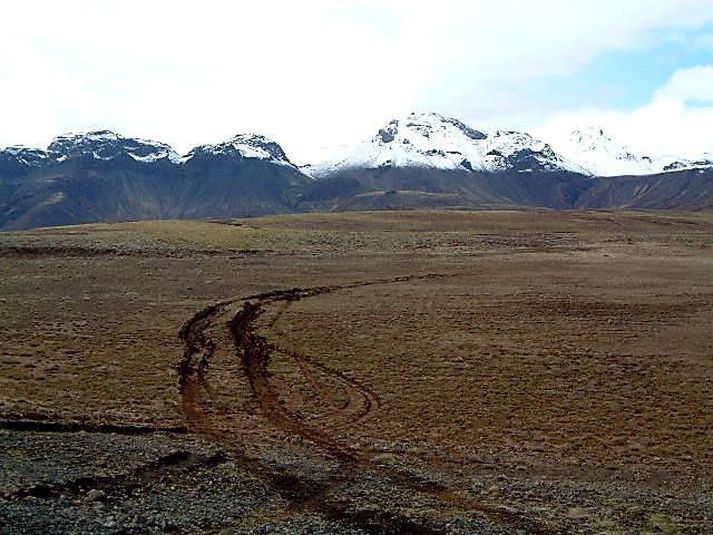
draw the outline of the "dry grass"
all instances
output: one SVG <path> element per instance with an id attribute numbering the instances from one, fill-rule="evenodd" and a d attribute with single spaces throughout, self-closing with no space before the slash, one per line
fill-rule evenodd
<path id="1" fill-rule="evenodd" d="M 382 406 L 358 426 L 344 427 L 341 417 L 325 420 L 346 443 L 355 443 L 375 453 L 400 453 L 458 468 L 484 465 L 535 468 L 541 472 L 610 470 L 656 476 L 659 472 L 705 476 L 713 470 L 713 450 L 709 444 L 713 428 L 713 365 L 710 326 L 713 322 L 713 298 L 710 263 L 697 256 L 664 257 L 595 252 L 589 253 L 526 253 L 480 259 L 455 277 L 376 288 L 368 287 L 297 302 L 281 316 L 281 335 L 275 337 L 278 344 L 310 355 L 315 359 L 352 375 L 380 396 Z M 273 364 L 275 374 L 288 380 L 295 366 L 276 360 Z M 297 407 L 305 406 L 305 398 L 291 401 Z"/>
<path id="2" fill-rule="evenodd" d="M 342 380 L 285 354 L 275 353 L 269 366 L 284 405 L 342 443 L 356 445 L 366 457 L 389 455 L 456 470 L 489 466 L 518 467 L 529 470 L 595 473 L 609 469 L 649 478 L 681 476 L 708 477 L 713 471 L 713 344 L 709 333 L 713 320 L 713 218 L 708 214 L 493 212 L 452 211 L 302 215 L 223 222 L 164 221 L 66 227 L 0 235 L 0 363 L 0 406 L 6 418 L 19 416 L 175 425 L 183 422 L 175 368 L 184 350 L 176 335 L 184 320 L 209 303 L 271 289 L 337 284 L 435 272 L 446 277 L 349 289 L 292 303 L 271 328 L 277 308 L 263 316 L 262 332 L 279 345 L 355 379 L 378 400 L 364 418 L 353 421 L 365 398 Z M 209 373 L 211 387 L 210 416 L 247 448 L 295 440 L 263 419 L 221 323 L 213 329 L 220 347 Z"/>

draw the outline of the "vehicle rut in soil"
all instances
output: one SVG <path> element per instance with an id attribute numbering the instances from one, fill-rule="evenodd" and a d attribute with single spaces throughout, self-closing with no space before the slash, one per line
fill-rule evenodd
<path id="1" fill-rule="evenodd" d="M 372 533 L 444 533 L 443 529 L 386 511 L 354 511 L 346 504 L 330 499 L 330 494 L 352 482 L 360 470 L 380 474 L 398 486 L 429 494 L 446 503 L 483 516 L 496 523 L 538 534 L 550 533 L 545 527 L 521 515 L 463 498 L 455 499 L 448 486 L 429 481 L 397 469 L 379 465 L 351 446 L 341 443 L 321 428 L 310 424 L 300 415 L 289 410 L 283 404 L 268 367 L 271 359 L 276 353 L 288 354 L 304 366 L 310 366 L 331 376 L 359 392 L 364 398 L 363 407 L 354 416 L 355 424 L 380 404 L 378 396 L 356 380 L 299 352 L 283 350 L 270 343 L 266 337 L 258 333 L 257 321 L 268 306 L 280 303 L 280 308 L 268 327 L 273 328 L 292 302 L 337 291 L 377 285 L 454 276 L 429 273 L 338 285 L 276 290 L 228 300 L 206 307 L 185 323 L 179 334 L 186 347 L 183 358 L 178 367 L 184 412 L 188 420 L 197 430 L 220 440 L 224 432 L 216 434 L 204 409 L 201 391 L 208 389 L 207 372 L 217 344 L 205 333 L 233 304 L 243 303 L 227 324 L 233 342 L 236 355 L 240 358 L 253 395 L 257 401 L 265 418 L 283 431 L 302 437 L 341 462 L 340 474 L 332 478 L 328 485 L 315 486 L 311 482 L 261 466 L 238 451 L 236 461 L 254 472 L 293 504 L 294 511 L 315 511 L 329 518 L 343 520 Z"/>

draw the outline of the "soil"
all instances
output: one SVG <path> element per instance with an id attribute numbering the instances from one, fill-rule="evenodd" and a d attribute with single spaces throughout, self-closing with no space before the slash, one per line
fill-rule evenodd
<path id="1" fill-rule="evenodd" d="M 713 413 L 713 218 L 706 214 L 586 212 L 402 212 L 278 217 L 224 222 L 169 222 L 81 226 L 0 235 L 0 357 L 2 361 L 0 404 L 0 529 L 5 533 L 156 533 L 160 532 L 325 533 L 712 533 Z"/>

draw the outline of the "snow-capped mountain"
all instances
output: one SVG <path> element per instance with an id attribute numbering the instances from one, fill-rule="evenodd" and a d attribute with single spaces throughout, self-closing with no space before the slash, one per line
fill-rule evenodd
<path id="1" fill-rule="evenodd" d="M 663 168 L 663 172 L 693 169 L 704 169 L 713 168 L 713 154 L 709 153 L 704 153 L 700 158 L 694 159 L 674 159 L 670 158 L 666 160 Z"/>
<path id="2" fill-rule="evenodd" d="M 526 133 L 510 131 L 482 132 L 454 119 L 431 113 L 415 113 L 389 122 L 371 139 L 347 151 L 343 156 L 309 169 L 294 166 L 277 143 L 261 135 L 240 134 L 224 142 L 197 146 L 181 157 L 165 143 L 126 137 L 107 130 L 58 136 L 46 150 L 14 146 L 0 150 L 0 229 L 16 229 L 50 225 L 133 219 L 178 218 L 227 218 L 291 212 L 449 207 L 542 207 L 552 209 L 608 208 L 612 207 L 713 210 L 713 157 L 709 154 L 693 159 L 639 156 L 606 135 L 601 129 L 578 130 L 560 145 L 553 146 Z"/>
<path id="3" fill-rule="evenodd" d="M 167 144 L 155 141 L 125 137 L 108 130 L 80 133 L 71 133 L 58 136 L 50 144 L 46 150 L 19 146 L 8 147 L 0 150 L 0 164 L 17 168 L 42 167 L 80 158 L 91 161 L 110 161 L 124 157 L 137 162 L 150 163 L 164 161 L 179 165 L 184 164 L 196 158 L 238 162 L 246 160 L 259 160 L 285 166 L 294 167 L 279 144 L 261 135 L 251 134 L 240 134 L 222 143 L 201 145 L 192 149 L 184 156 L 180 156 Z"/>
<path id="4" fill-rule="evenodd" d="M 11 162 L 20 167 L 30 168 L 37 167 L 43 167 L 64 162 L 73 159 L 84 159 L 102 161 L 109 161 L 123 157 L 139 162 L 150 163 L 166 160 L 172 163 L 178 163 L 180 156 L 168 145 L 160 142 L 126 137 L 107 130 L 82 133 L 71 133 L 58 136 L 49 145 L 46 150 L 19 146 L 12 146 L 0 150 L 0 161 Z"/>
<path id="5" fill-rule="evenodd" d="M 178 154 L 168 145 L 159 142 L 134 138 L 127 138 L 107 130 L 62 135 L 54 139 L 48 147 L 48 152 L 60 162 L 70 158 L 85 157 L 97 160 L 109 161 L 121 156 L 127 156 L 136 161 L 148 163 L 165 160 L 175 163 L 179 160 Z"/>
<path id="6" fill-rule="evenodd" d="M 22 166 L 29 166 L 38 167 L 44 165 L 52 156 L 45 150 L 20 146 L 12 146 L 4 149 L 0 150 L 0 160 L 7 163 L 11 163 Z"/>
<path id="7" fill-rule="evenodd" d="M 160 142 L 122 136 L 108 130 L 62 135 L 55 138 L 46 150 L 16 146 L 0 149 L 0 170 L 7 175 L 23 175 L 35 168 L 45 167 L 76 159 L 84 161 L 112 161 L 118 158 L 145 164 L 163 162 L 173 165 L 211 161 L 227 166 L 253 160 L 290 167 L 317 178 L 329 177 L 343 171 L 358 169 L 415 168 L 492 173 L 504 171 L 529 172 L 563 171 L 598 177 L 654 174 L 684 170 L 713 168 L 713 155 L 709 154 L 693 159 L 661 155 L 638 155 L 610 137 L 600 128 L 587 128 L 575 130 L 564 140 L 548 143 L 523 132 L 501 130 L 488 133 L 477 130 L 456 119 L 433 113 L 412 113 L 404 117 L 391 120 L 370 139 L 352 147 L 343 148 L 340 155 L 320 164 L 298 168 L 290 161 L 279 144 L 263 135 L 239 134 L 221 143 L 200 145 L 181 157 L 169 145 Z"/>
<path id="8" fill-rule="evenodd" d="M 293 211 L 313 180 L 291 164 L 278 144 L 262 136 L 248 134 L 236 136 L 222 143 L 197 147 L 181 158 L 171 147 L 163 143 L 124 137 L 108 130 L 59 136 L 44 150 L 15 147 L 0 150 L 0 229 L 13 229 L 72 223 L 143 219 L 184 218 L 225 218 L 255 216 Z"/>
<path id="9" fill-rule="evenodd" d="M 489 134 L 474 129 L 455 119 L 444 117 L 435 113 L 412 113 L 405 117 L 392 120 L 371 139 L 360 144 L 335 159 L 313 166 L 310 171 L 313 176 L 320 177 L 331 175 L 340 171 L 357 168 L 374 169 L 384 167 L 417 167 L 450 170 L 495 172 L 513 169 L 523 172 L 563 170 L 577 172 L 583 171 L 577 164 L 556 154 L 548 144 L 523 132 L 501 131 Z"/>
<path id="10" fill-rule="evenodd" d="M 405 117 L 392 120 L 371 139 L 341 151 L 340 155 L 327 161 L 305 168 L 305 172 L 317 178 L 329 177 L 344 171 L 356 169 L 401 168 L 428 168 L 446 170 L 489 172 L 511 171 L 528 172 L 566 171 L 590 176 L 603 177 L 658 174 L 670 171 L 713 168 L 713 157 L 709 154 L 696 159 L 689 159 L 667 155 L 639 155 L 610 137 L 600 128 L 592 127 L 574 130 L 563 140 L 550 144 L 524 132 L 510 131 L 480 132 L 455 119 L 444 117 L 435 113 L 412 113 Z"/>
<path id="11" fill-rule="evenodd" d="M 193 148 L 184 156 L 180 158 L 180 163 L 186 163 L 199 156 L 206 157 L 249 159 L 263 160 L 280 165 L 294 167 L 279 144 L 265 136 L 252 134 L 239 134 L 229 140 L 216 144 L 203 145 Z"/>
<path id="12" fill-rule="evenodd" d="M 661 173 L 670 171 L 713 167 L 713 158 L 705 155 L 698 159 L 693 160 L 669 155 L 639 155 L 630 150 L 626 145 L 619 143 L 606 134 L 601 128 L 593 127 L 573 130 L 566 139 L 558 143 L 553 143 L 555 150 L 570 160 L 576 162 L 591 175 L 600 177 L 646 175 Z"/>
<path id="13" fill-rule="evenodd" d="M 556 150 L 572 161 L 576 161 L 590 175 L 599 176 L 643 175 L 661 172 L 664 166 L 663 162 L 657 158 L 636 155 L 624 145 L 617 142 L 610 137 L 600 128 L 589 127 L 575 130 L 563 141 L 554 144 Z"/>

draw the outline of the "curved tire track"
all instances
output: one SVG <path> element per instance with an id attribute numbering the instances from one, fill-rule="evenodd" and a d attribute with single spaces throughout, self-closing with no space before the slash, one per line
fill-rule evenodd
<path id="1" fill-rule="evenodd" d="M 289 356 L 296 361 L 305 375 L 311 377 L 310 384 L 318 383 L 313 387 L 324 397 L 328 399 L 334 406 L 339 405 L 334 396 L 329 394 L 329 389 L 322 386 L 309 368 L 316 369 L 338 381 L 350 392 L 349 397 L 353 399 L 357 397 L 361 398 L 360 408 L 347 416 L 352 425 L 364 421 L 373 410 L 380 408 L 381 402 L 378 396 L 359 381 L 350 377 L 344 373 L 315 360 L 311 357 L 301 352 L 294 350 L 289 351 L 276 347 L 276 350 Z M 336 408 L 345 413 L 352 403 L 347 402 L 346 406 Z"/>
<path id="2" fill-rule="evenodd" d="M 379 396 L 359 381 L 338 370 L 316 360 L 290 344 L 293 348 L 289 349 L 277 345 L 273 346 L 276 352 L 280 353 L 294 360 L 301 372 L 316 394 L 323 400 L 331 405 L 338 413 L 342 413 L 351 424 L 357 424 L 364 420 L 372 410 L 380 408 L 381 402 Z M 276 335 L 285 337 L 286 333 L 277 326 L 284 313 L 288 310 L 293 301 L 284 301 L 279 307 L 276 314 L 269 322 L 268 329 Z M 318 375 L 321 374 L 331 378 L 341 385 L 344 390 L 348 392 L 348 399 L 342 402 L 332 392 L 329 387 L 325 387 Z M 349 409 L 358 397 L 360 409 L 349 414 Z"/>
<path id="3" fill-rule="evenodd" d="M 273 385 L 268 367 L 274 348 L 264 336 L 257 334 L 256 321 L 263 312 L 263 300 L 245 301 L 242 308 L 228 324 L 237 353 L 240 357 L 252 391 L 267 419 L 285 431 L 295 434 L 315 443 L 327 452 L 339 459 L 350 464 L 356 463 L 358 456 L 353 449 L 339 443 L 322 430 L 307 423 L 302 416 L 288 410 L 281 401 L 278 390 Z M 285 298 L 289 298 L 287 293 Z"/>
<path id="4" fill-rule="evenodd" d="M 257 333 L 257 321 L 267 306 L 277 303 L 286 303 L 269 325 L 273 328 L 291 302 L 341 290 L 376 285 L 437 278 L 458 275 L 425 274 L 330 286 L 276 290 L 240 298 L 229 299 L 205 308 L 184 324 L 179 334 L 186 347 L 183 357 L 178 366 L 180 391 L 182 396 L 184 413 L 197 430 L 219 438 L 211 429 L 210 423 L 203 406 L 201 391 L 208 388 L 206 379 L 210 360 L 216 349 L 216 344 L 206 333 L 216 320 L 227 312 L 229 306 L 242 300 L 242 306 L 227 323 L 236 353 L 240 357 L 252 392 L 268 420 L 279 428 L 307 439 L 345 464 L 343 472 L 332 484 L 337 487 L 349 485 L 359 468 L 380 473 L 398 485 L 430 494 L 448 504 L 462 507 L 464 511 L 476 512 L 501 525 L 524 529 L 533 534 L 549 534 L 549 530 L 531 519 L 469 499 L 453 498 L 451 489 L 444 485 L 424 480 L 394 468 L 378 465 L 354 449 L 337 441 L 322 429 L 309 425 L 301 416 L 290 411 L 284 406 L 274 385 L 268 367 L 271 358 L 278 349 L 263 336 Z M 394 516 L 384 525 L 381 512 L 370 513 L 361 519 L 359 511 L 351 511 L 346 504 L 339 504 L 328 499 L 329 488 L 309 489 L 304 483 L 255 465 L 252 460 L 243 458 L 243 464 L 252 468 L 258 475 L 266 477 L 278 491 L 302 509 L 308 508 L 331 518 L 340 518 L 371 531 L 376 528 L 379 533 L 400 533 L 403 527 L 413 533 L 443 533 L 443 529 L 415 523 L 411 519 Z M 292 357 L 309 366 L 319 369 L 353 388 L 364 396 L 364 406 L 353 420 L 358 423 L 375 407 L 380 406 L 379 398 L 358 381 L 303 354 L 292 352 Z"/>

